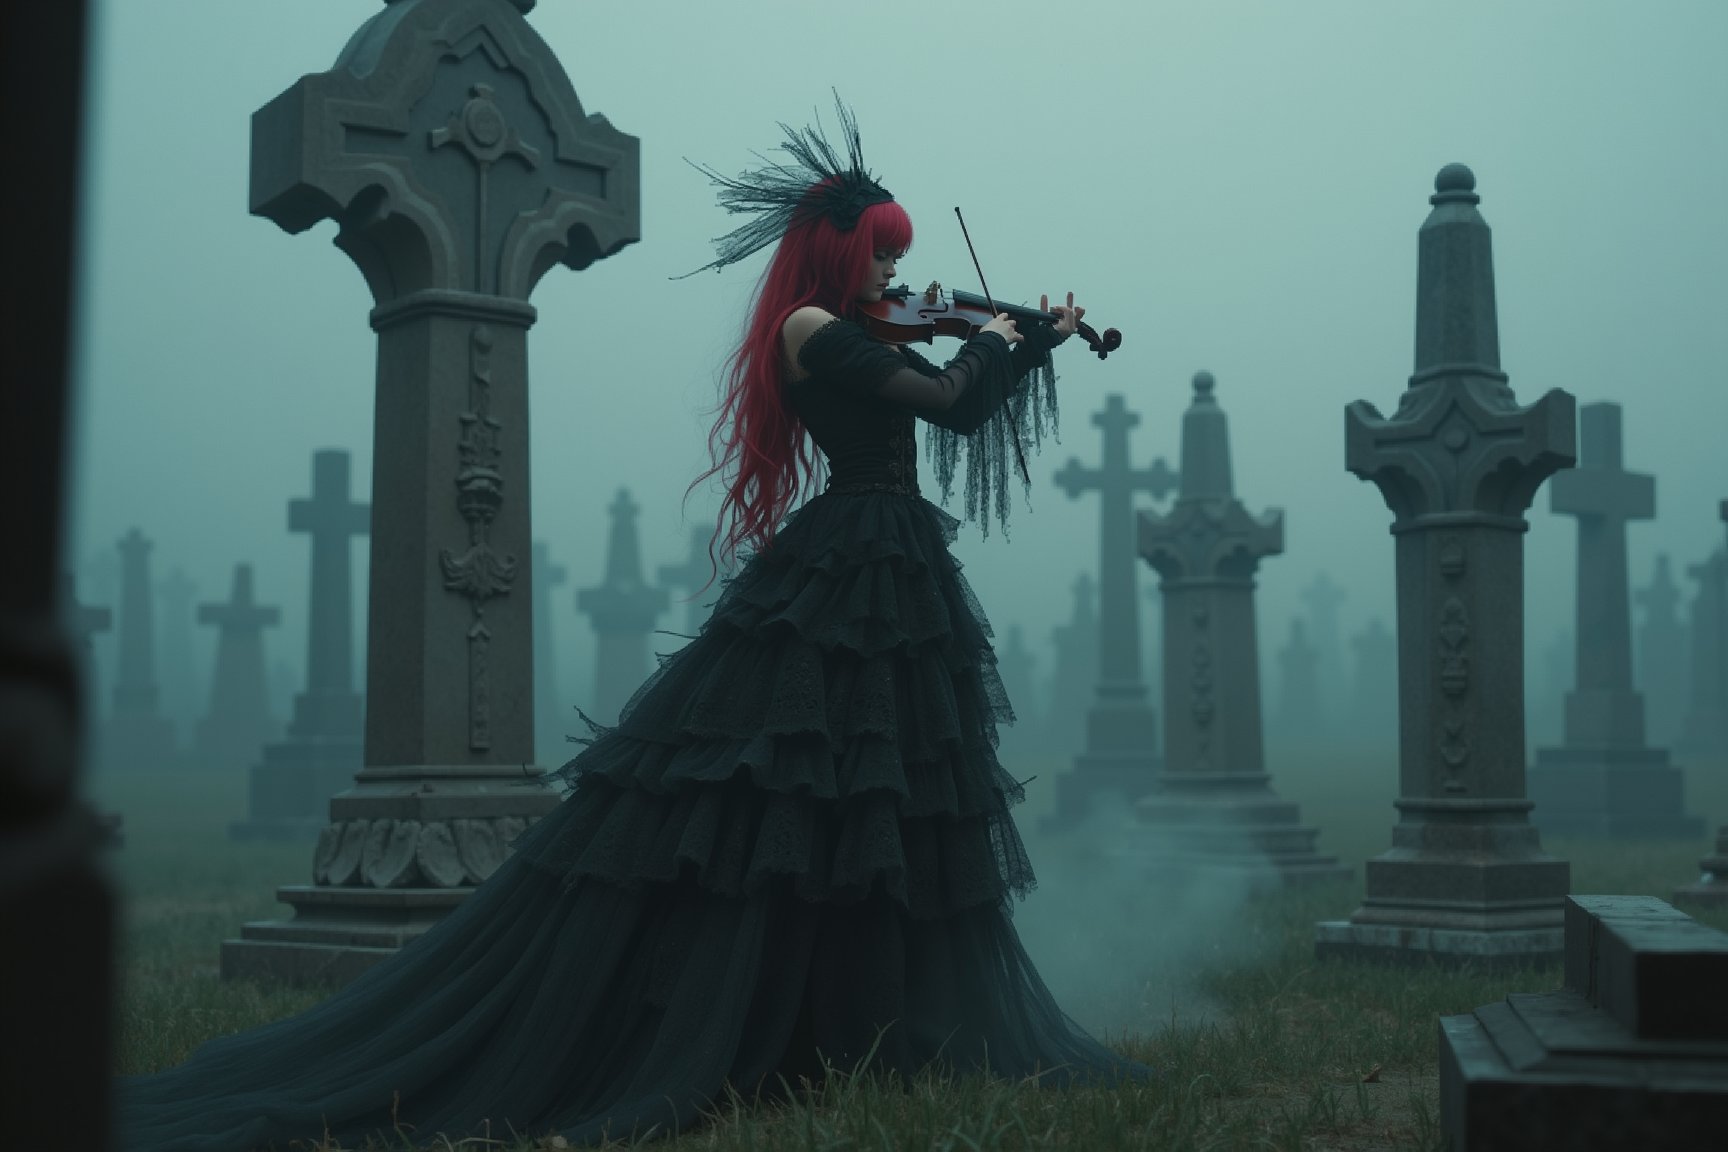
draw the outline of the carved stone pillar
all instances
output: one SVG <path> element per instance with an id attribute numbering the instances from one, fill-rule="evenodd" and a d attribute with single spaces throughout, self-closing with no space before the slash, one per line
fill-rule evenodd
<path id="1" fill-rule="evenodd" d="M 1523 691 L 1523 516 L 1544 480 L 1575 459 L 1575 404 L 1570 394 L 1554 389 L 1528 408 L 1519 406 L 1500 366 L 1490 240 L 1470 169 L 1452 164 L 1438 174 L 1430 215 L 1420 231 L 1415 371 L 1392 418 L 1360 400 L 1346 409 L 1346 467 L 1378 487 L 1394 516 L 1399 652 L 1400 794 L 1391 850 L 1367 862 L 1365 903 L 1348 920 L 1317 925 L 1318 954 L 1403 959 L 1518 961 L 1557 958 L 1562 950 L 1562 904 L 1568 888 L 1569 866 L 1543 853 L 1526 798 Z"/>
<path id="2" fill-rule="evenodd" d="M 1180 492 L 1169 515 L 1138 514 L 1138 554 L 1160 573 L 1164 608 L 1165 755 L 1151 793 L 1134 805 L 1141 826 L 1131 852 L 1158 873 L 1223 873 L 1252 884 L 1300 882 L 1346 876 L 1350 870 L 1315 852 L 1316 829 L 1300 826 L 1297 805 L 1276 796 L 1265 768 L 1253 580 L 1261 558 L 1283 552 L 1283 513 L 1279 509 L 1253 516 L 1234 495 L 1226 418 L 1213 395 L 1215 381 L 1203 371 L 1193 378 L 1194 399 L 1183 421 Z"/>
<path id="3" fill-rule="evenodd" d="M 305 77 L 253 116 L 251 210 L 296 234 L 329 217 L 340 226 L 334 242 L 357 264 L 377 301 L 370 318 L 378 339 L 364 762 L 353 789 L 335 796 L 313 862 L 313 884 L 280 888 L 279 899 L 296 907 L 294 921 L 251 924 L 223 949 L 223 974 L 346 980 L 425 930 L 495 869 L 510 838 L 558 802 L 534 762 L 527 334 L 537 315 L 527 299 L 539 278 L 558 263 L 578 271 L 639 238 L 638 141 L 584 110 L 554 54 L 523 17 L 529 4 L 504 0 L 423 0 L 387 6 L 357 31 L 329 72 Z"/>

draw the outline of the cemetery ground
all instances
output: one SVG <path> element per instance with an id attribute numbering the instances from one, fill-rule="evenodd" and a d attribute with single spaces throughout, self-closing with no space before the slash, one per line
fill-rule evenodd
<path id="1" fill-rule="evenodd" d="M 927 1076 L 906 1091 L 865 1076 L 839 1075 L 796 1104 L 723 1105 L 718 1123 L 654 1147 L 682 1149 L 1320 1149 L 1439 1148 L 1436 1017 L 1463 1013 L 1516 991 L 1549 991 L 1562 982 L 1558 966 L 1518 971 L 1400 969 L 1317 962 L 1313 955 L 1313 923 L 1347 916 L 1359 903 L 1363 860 L 1387 848 L 1396 768 L 1387 754 L 1274 756 L 1276 790 L 1301 804 L 1304 821 L 1322 828 L 1320 847 L 1354 867 L 1351 881 L 1249 898 L 1232 920 L 1238 931 L 1227 949 L 1195 941 L 1177 989 L 1162 972 L 1142 984 L 1101 1039 L 1163 1071 L 1162 1081 L 1146 1088 L 1055 1090 L 973 1076 L 956 1081 Z M 286 990 L 217 980 L 218 948 L 245 920 L 286 916 L 273 888 L 309 877 L 310 844 L 229 843 L 225 826 L 245 812 L 244 779 L 211 775 L 97 777 L 89 790 L 100 806 L 123 813 L 125 845 L 112 853 L 112 872 L 122 896 L 117 1071 L 137 1074 L 175 1065 L 204 1040 L 291 1014 L 322 998 L 318 990 Z M 1728 813 L 1728 766 L 1686 759 L 1688 808 L 1706 817 L 1710 838 L 1695 843 L 1543 841 L 1547 850 L 1572 862 L 1572 892 L 1650 894 L 1665 899 L 1690 879 Z M 373 1147 L 526 1150 L 558 1145 L 505 1132 L 486 1140 L 420 1133 Z M 1037 819 L 1031 803 L 1016 811 L 1023 831 Z M 1726 912 L 1693 914 L 1728 930 Z M 1028 837 L 1036 866 L 1041 845 Z"/>

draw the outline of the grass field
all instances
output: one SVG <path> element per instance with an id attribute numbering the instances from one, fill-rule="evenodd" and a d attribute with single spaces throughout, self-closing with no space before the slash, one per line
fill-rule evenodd
<path id="1" fill-rule="evenodd" d="M 869 1075 L 837 1075 L 796 1105 L 725 1106 L 716 1123 L 661 1146 L 676 1149 L 974 1149 L 1358 1149 L 1442 1147 L 1437 1120 L 1436 1020 L 1521 991 L 1543 991 L 1559 984 L 1557 968 L 1495 973 L 1317 964 L 1312 953 L 1312 923 L 1347 916 L 1360 900 L 1361 861 L 1387 846 L 1397 770 L 1387 758 L 1358 754 L 1276 765 L 1279 792 L 1302 803 L 1304 822 L 1322 828 L 1321 847 L 1355 867 L 1352 880 L 1277 895 L 1219 894 L 1175 908 L 1144 895 L 1155 915 L 1112 917 L 1078 895 L 1058 868 L 1018 915 L 1030 948 L 1063 1004 L 1113 1046 L 1163 1070 L 1161 1083 L 1132 1091 L 1052 1090 L 979 1077 L 885 1085 Z M 310 846 L 229 843 L 224 828 L 245 809 L 244 782 L 236 777 L 166 776 L 95 779 L 89 791 L 100 806 L 123 813 L 125 844 L 110 857 L 123 908 L 117 1071 L 148 1072 L 175 1064 L 209 1038 L 286 1016 L 316 1001 L 320 994 L 217 981 L 218 946 L 246 920 L 287 914 L 272 898 L 275 885 L 310 880 Z M 1547 843 L 1548 850 L 1572 862 L 1574 892 L 1651 894 L 1665 898 L 1692 877 L 1708 842 L 1675 844 Z M 1689 771 L 1689 807 L 1715 827 L 1728 821 L 1728 765 Z M 541 1149 L 558 1145 L 498 1133 L 492 1142 L 450 1139 L 436 1148 Z M 1131 886 L 1110 896 L 1127 913 L 1140 895 Z M 1034 790 L 1021 824 L 1033 824 L 1041 796 Z M 1700 917 L 1728 929 L 1728 914 Z M 1046 862 L 1033 839 L 1034 864 Z"/>

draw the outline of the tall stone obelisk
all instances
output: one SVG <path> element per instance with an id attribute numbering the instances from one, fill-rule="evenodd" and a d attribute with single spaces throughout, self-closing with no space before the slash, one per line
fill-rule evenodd
<path id="1" fill-rule="evenodd" d="M 1377 485 L 1394 516 L 1400 723 L 1399 817 L 1390 851 L 1366 862 L 1366 899 L 1348 921 L 1319 923 L 1316 944 L 1319 955 L 1409 960 L 1520 962 L 1559 958 L 1570 866 L 1543 853 L 1525 796 L 1523 570 L 1524 514 L 1544 480 L 1574 461 L 1577 422 L 1573 397 L 1557 389 L 1521 408 L 1500 365 L 1490 234 L 1469 168 L 1454 163 L 1437 174 L 1430 215 L 1419 232 L 1415 371 L 1390 419 L 1362 400 L 1345 410 L 1347 470 Z"/>
<path id="2" fill-rule="evenodd" d="M 608 510 L 610 519 L 603 583 L 578 591 L 577 609 L 588 616 L 597 637 L 593 706 L 596 720 L 607 725 L 616 723 L 621 710 L 654 669 L 649 640 L 655 620 L 668 606 L 669 594 L 665 588 L 644 580 L 638 524 L 640 509 L 626 489 L 620 488 Z"/>
<path id="3" fill-rule="evenodd" d="M 581 270 L 639 238 L 639 142 L 584 109 L 557 58 L 524 17 L 533 0 L 420 0 L 386 5 L 356 31 L 329 72 L 305 77 L 253 115 L 251 210 L 295 234 L 334 218 L 337 246 L 356 263 L 376 300 L 369 319 L 378 336 L 364 759 L 353 790 L 336 795 L 313 861 L 315 884 L 282 887 L 277 896 L 297 910 L 292 923 L 250 925 L 223 949 L 223 974 L 346 981 L 427 929 L 494 870 L 519 829 L 559 803 L 534 763 L 527 335 L 538 314 L 527 301 L 538 280 L 556 265 Z"/>
<path id="4" fill-rule="evenodd" d="M 714 532 L 713 526 L 697 524 L 689 528 L 686 558 L 681 562 L 657 566 L 658 583 L 668 589 L 678 589 L 688 594 L 676 598 L 685 604 L 683 629 L 688 638 L 698 635 L 721 591 L 725 572 L 717 571 L 709 555 L 710 542 Z"/>
<path id="5" fill-rule="evenodd" d="M 1277 797 L 1265 768 L 1253 580 L 1261 559 L 1283 552 L 1283 511 L 1274 509 L 1255 517 L 1234 494 L 1226 416 L 1214 397 L 1214 376 L 1202 371 L 1192 379 L 1193 399 L 1183 421 L 1179 493 L 1170 514 L 1138 513 L 1138 552 L 1160 574 L 1164 608 L 1165 755 L 1151 792 L 1134 805 L 1140 825 L 1129 857 L 1156 876 L 1227 875 L 1249 885 L 1289 884 L 1347 876 L 1349 869 L 1314 851 L 1318 830 L 1300 825 L 1297 804 Z"/>

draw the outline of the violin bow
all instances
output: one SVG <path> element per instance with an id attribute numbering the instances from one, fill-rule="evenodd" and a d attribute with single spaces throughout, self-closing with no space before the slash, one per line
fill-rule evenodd
<path id="1" fill-rule="evenodd" d="M 969 235 L 960 207 L 956 205 L 954 209 L 970 254 L 984 295 L 993 317 L 999 313 L 994 303 L 979 261 Z M 1015 449 L 1016 459 L 1024 485 L 1030 486 L 1029 472 L 1024 457 L 1019 434 L 1019 414 L 1015 413 L 1011 421 L 1012 439 Z"/>

